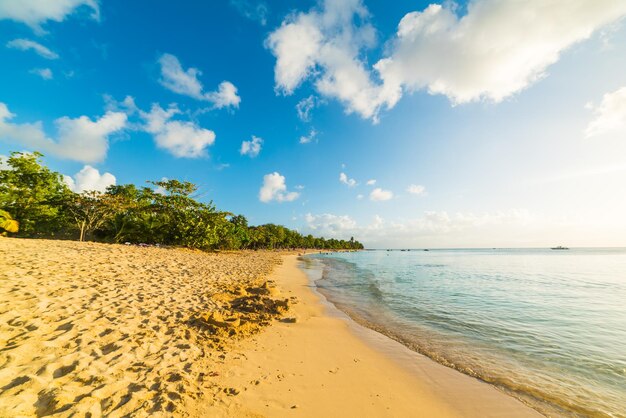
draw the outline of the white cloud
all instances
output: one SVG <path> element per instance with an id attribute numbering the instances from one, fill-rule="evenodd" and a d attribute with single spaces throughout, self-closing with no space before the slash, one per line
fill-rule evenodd
<path id="1" fill-rule="evenodd" d="M 214 143 L 216 135 L 213 131 L 202 128 L 190 121 L 185 121 L 171 120 L 175 115 L 181 113 L 176 107 L 172 106 L 165 110 L 157 104 L 153 104 L 150 112 L 139 112 L 142 118 L 145 122 L 143 129 L 153 135 L 157 147 L 166 150 L 175 157 L 184 158 L 196 158 L 208 155 L 206 149 Z"/>
<path id="2" fill-rule="evenodd" d="M 59 22 L 63 21 L 67 16 L 71 14 L 79 7 L 84 6 L 91 9 L 90 17 L 95 20 L 99 20 L 99 5 L 97 0 L 4 0 L 0 2 L 0 19 L 9 19 L 27 24 L 29 26 L 38 32 L 42 32 L 41 25 L 49 20 Z"/>
<path id="3" fill-rule="evenodd" d="M 213 103 L 216 108 L 221 108 L 231 106 L 236 108 L 240 105 L 241 99 L 237 93 L 237 88 L 230 81 L 224 81 L 219 84 L 217 91 L 205 93 L 205 99 Z"/>
<path id="4" fill-rule="evenodd" d="M 339 181 L 349 187 L 353 187 L 357 185 L 357 183 L 355 179 L 352 179 L 347 176 L 344 172 L 341 172 L 339 177 Z"/>
<path id="5" fill-rule="evenodd" d="M 98 162 L 104 160 L 108 150 L 109 136 L 121 130 L 126 126 L 127 118 L 126 114 L 118 112 L 107 112 L 102 116 L 94 121 L 86 116 L 81 116 L 77 118 L 62 117 L 55 120 L 58 134 L 56 140 L 46 136 L 41 122 L 19 124 L 10 122 L 16 115 L 10 112 L 6 104 L 0 102 L 0 140 L 22 145 L 31 149 L 54 155 L 58 157 L 88 163 Z"/>
<path id="6" fill-rule="evenodd" d="M 160 83 L 168 89 L 176 93 L 189 96 L 198 99 L 203 99 L 203 87 L 201 83 L 197 78 L 201 73 L 198 69 L 192 67 L 186 70 L 183 69 L 178 59 L 174 55 L 168 54 L 163 54 L 158 60 L 161 67 L 161 76 Z"/>
<path id="7" fill-rule="evenodd" d="M 326 213 L 318 215 L 314 215 L 310 213 L 306 213 L 305 219 L 308 229 L 314 231 L 319 234 L 330 236 L 334 236 L 339 233 L 349 230 L 355 229 L 357 227 L 357 223 L 349 215 L 335 215 Z"/>
<path id="8" fill-rule="evenodd" d="M 275 71 L 276 89 L 285 94 L 291 94 L 304 80 L 313 79 L 316 89 L 321 95 L 337 99 L 343 103 L 348 113 L 356 112 L 364 118 L 376 120 L 380 109 L 393 107 L 399 98 L 397 92 L 391 91 L 373 82 L 369 71 L 360 57 L 363 50 L 374 46 L 376 42 L 376 31 L 368 22 L 369 12 L 360 0 L 326 0 L 321 7 L 315 7 L 308 12 L 289 15 L 276 30 L 271 33 L 267 39 L 266 44 L 276 58 Z"/>
<path id="9" fill-rule="evenodd" d="M 371 179 L 367 181 L 366 184 L 370 186 L 372 186 L 376 184 L 376 179 Z"/>
<path id="10" fill-rule="evenodd" d="M 308 135 L 300 137 L 299 142 L 301 144 L 307 144 L 312 142 L 315 140 L 316 140 L 317 135 L 317 131 L 315 129 L 311 129 L 311 130 Z"/>
<path id="11" fill-rule="evenodd" d="M 36 68 L 29 71 L 29 72 L 38 76 L 45 80 L 49 80 L 53 78 L 53 74 L 51 69 L 49 68 Z"/>
<path id="12" fill-rule="evenodd" d="M 371 201 L 385 201 L 389 200 L 393 198 L 393 194 L 391 191 L 382 189 L 380 188 L 376 188 L 371 192 L 369 197 Z"/>
<path id="13" fill-rule="evenodd" d="M 24 51 L 32 50 L 42 57 L 48 59 L 53 60 L 59 58 L 58 54 L 52 51 L 43 45 L 37 42 L 31 40 L 25 39 L 16 39 L 9 41 L 6 45 L 6 47 L 19 50 Z"/>
<path id="14" fill-rule="evenodd" d="M 358 194 L 357 196 L 357 200 L 361 200 L 364 199 L 365 196 L 362 194 Z"/>
<path id="15" fill-rule="evenodd" d="M 123 112 L 129 116 L 133 115 L 139 111 L 139 109 L 135 103 L 134 97 L 128 95 L 121 101 L 115 100 L 112 96 L 105 94 L 103 97 L 105 104 L 105 108 L 107 111 L 118 112 Z"/>
<path id="16" fill-rule="evenodd" d="M 191 67 L 185 70 L 176 56 L 169 54 L 163 54 L 158 61 L 161 67 L 161 77 L 159 81 L 164 87 L 175 93 L 188 96 L 198 100 L 207 101 L 212 102 L 215 108 L 221 108 L 230 106 L 235 107 L 239 106 L 241 99 L 237 93 L 237 89 L 230 81 L 224 81 L 219 84 L 217 91 L 211 92 L 204 92 L 204 88 L 202 84 L 197 78 L 203 73 L 196 68 Z"/>
<path id="17" fill-rule="evenodd" d="M 240 152 L 241 155 L 247 155 L 252 158 L 257 157 L 260 152 L 262 147 L 263 139 L 252 135 L 252 139 L 249 141 L 243 141 L 241 145 Z"/>
<path id="18" fill-rule="evenodd" d="M 292 201 L 298 198 L 300 194 L 297 192 L 288 192 L 285 181 L 285 177 L 276 172 L 265 175 L 263 179 L 263 184 L 259 192 L 259 201 L 266 203 L 273 201 L 282 202 L 287 202 Z"/>
<path id="19" fill-rule="evenodd" d="M 269 35 L 266 44 L 276 58 L 275 77 L 277 90 L 290 95 L 304 80 L 312 80 L 318 94 L 340 100 L 348 113 L 355 112 L 376 122 L 381 109 L 393 108 L 404 92 L 427 89 L 431 94 L 444 94 L 455 104 L 485 99 L 498 102 L 526 88 L 546 75 L 547 68 L 559 60 L 561 53 L 575 44 L 589 38 L 594 32 L 615 22 L 626 15 L 626 3 L 622 0 L 528 0 L 523 2 L 495 0 L 474 0 L 469 3 L 466 15 L 456 16 L 453 2 L 446 2 L 450 7 L 432 4 L 423 10 L 406 14 L 399 23 L 396 37 L 387 44 L 385 56 L 369 69 L 363 58 L 364 51 L 375 44 L 375 31 L 368 21 L 368 12 L 361 0 L 326 0 L 322 6 L 303 12 L 289 15 L 276 30 Z"/>
<path id="20" fill-rule="evenodd" d="M 444 94 L 454 103 L 463 103 L 483 99 L 488 99 L 497 102 L 524 89 L 546 75 L 546 69 L 559 60 L 560 54 L 569 47 L 588 38 L 597 30 L 619 19 L 626 14 L 626 2 L 619 0 L 605 0 L 600 2 L 592 0 L 527 0 L 523 2 L 504 2 L 500 0 L 475 0 L 469 3 L 466 16 L 458 17 L 453 9 L 436 4 L 432 4 L 422 11 L 408 13 L 400 21 L 390 56 L 378 62 L 375 66 L 388 88 L 405 88 L 410 91 L 425 88 L 432 94 Z"/>
<path id="21" fill-rule="evenodd" d="M 303 232 L 311 231 L 316 234 L 346 239 L 352 236 L 371 248 L 401 247 L 408 248 L 430 247 L 487 246 L 499 245 L 502 241 L 502 237 L 529 230 L 538 220 L 525 209 L 512 209 L 513 210 L 477 213 L 472 212 L 451 214 L 445 211 L 426 211 L 418 218 L 392 221 L 386 220 L 377 215 L 368 224 L 360 224 L 348 216 L 328 214 L 317 215 L 307 214 L 305 218 L 306 224 Z"/>
<path id="22" fill-rule="evenodd" d="M 71 190 L 77 193 L 81 193 L 85 191 L 95 191 L 102 192 L 106 191 L 106 188 L 117 183 L 115 176 L 107 172 L 102 174 L 95 168 L 89 165 L 85 165 L 79 172 L 75 174 L 73 178 L 69 176 L 64 176 L 64 180 L 65 182 Z"/>
<path id="23" fill-rule="evenodd" d="M 409 185 L 407 189 L 406 189 L 408 193 L 416 195 L 424 195 L 426 190 L 424 186 L 412 184 L 413 185 Z"/>
<path id="24" fill-rule="evenodd" d="M 127 95 L 121 103 L 109 96 L 105 96 L 106 108 L 112 111 L 120 111 L 125 113 L 129 116 L 138 115 L 139 120 L 130 127 L 135 130 L 142 131 L 151 134 L 157 147 L 167 151 L 174 156 L 180 158 L 196 158 L 203 157 L 208 155 L 207 149 L 215 142 L 216 134 L 211 130 L 203 128 L 193 121 L 176 120 L 175 116 L 184 113 L 174 104 L 170 105 L 167 109 L 163 109 L 159 104 L 154 103 L 149 111 L 144 111 L 136 105 L 133 97 Z M 228 164 L 221 164 L 214 167 L 219 170 L 228 167 Z"/>
<path id="25" fill-rule="evenodd" d="M 593 107 L 591 103 L 586 107 L 593 110 L 594 118 L 588 125 L 585 131 L 586 137 L 590 137 L 609 134 L 620 135 L 626 135 L 626 87 L 622 87 L 613 92 L 604 94 L 601 104 L 597 107 Z"/>
<path id="26" fill-rule="evenodd" d="M 315 97 L 312 95 L 301 100 L 297 103 L 296 108 L 299 119 L 305 122 L 309 122 L 311 119 L 311 113 L 316 104 Z"/>

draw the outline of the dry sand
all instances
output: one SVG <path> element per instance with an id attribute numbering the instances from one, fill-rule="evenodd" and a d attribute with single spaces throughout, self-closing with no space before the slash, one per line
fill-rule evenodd
<path id="1" fill-rule="evenodd" d="M 338 313 L 311 290 L 306 276 L 298 267 L 297 256 L 282 256 L 269 252 L 210 254 L 189 251 L 60 241 L 0 239 L 0 361 L 0 416 L 102 416 L 283 417 L 446 417 L 450 416 L 509 417 L 541 416 L 535 411 L 486 384 L 439 365 L 378 334 L 362 328 Z"/>

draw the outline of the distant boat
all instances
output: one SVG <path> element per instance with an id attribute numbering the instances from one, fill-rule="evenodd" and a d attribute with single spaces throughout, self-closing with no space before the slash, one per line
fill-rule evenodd
<path id="1" fill-rule="evenodd" d="M 569 248 L 567 247 L 562 246 L 558 246 L 556 247 L 552 247 L 551 250 L 569 250 Z"/>
<path id="2" fill-rule="evenodd" d="M 425 249 L 422 251 L 429 251 L 429 249 Z"/>

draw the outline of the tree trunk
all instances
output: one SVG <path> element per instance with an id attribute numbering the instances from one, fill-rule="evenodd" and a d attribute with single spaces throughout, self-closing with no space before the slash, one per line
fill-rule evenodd
<path id="1" fill-rule="evenodd" d="M 83 222 L 82 224 L 81 222 L 80 235 L 79 241 L 82 242 L 84 240 L 85 230 L 85 222 Z"/>

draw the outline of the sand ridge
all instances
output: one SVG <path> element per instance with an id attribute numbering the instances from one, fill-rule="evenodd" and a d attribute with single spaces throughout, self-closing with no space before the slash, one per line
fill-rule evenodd
<path id="1" fill-rule="evenodd" d="M 266 277 L 280 261 L 280 256 L 271 252 L 211 254 L 182 250 L 44 240 L 0 239 L 0 255 L 5 262 L 0 274 L 0 399 L 0 416 L 138 416 L 202 416 L 202 410 L 226 401 L 238 390 L 220 385 L 219 381 L 230 346 L 239 338 L 253 334 L 288 310 L 289 300 L 276 298 L 276 291 Z"/>

